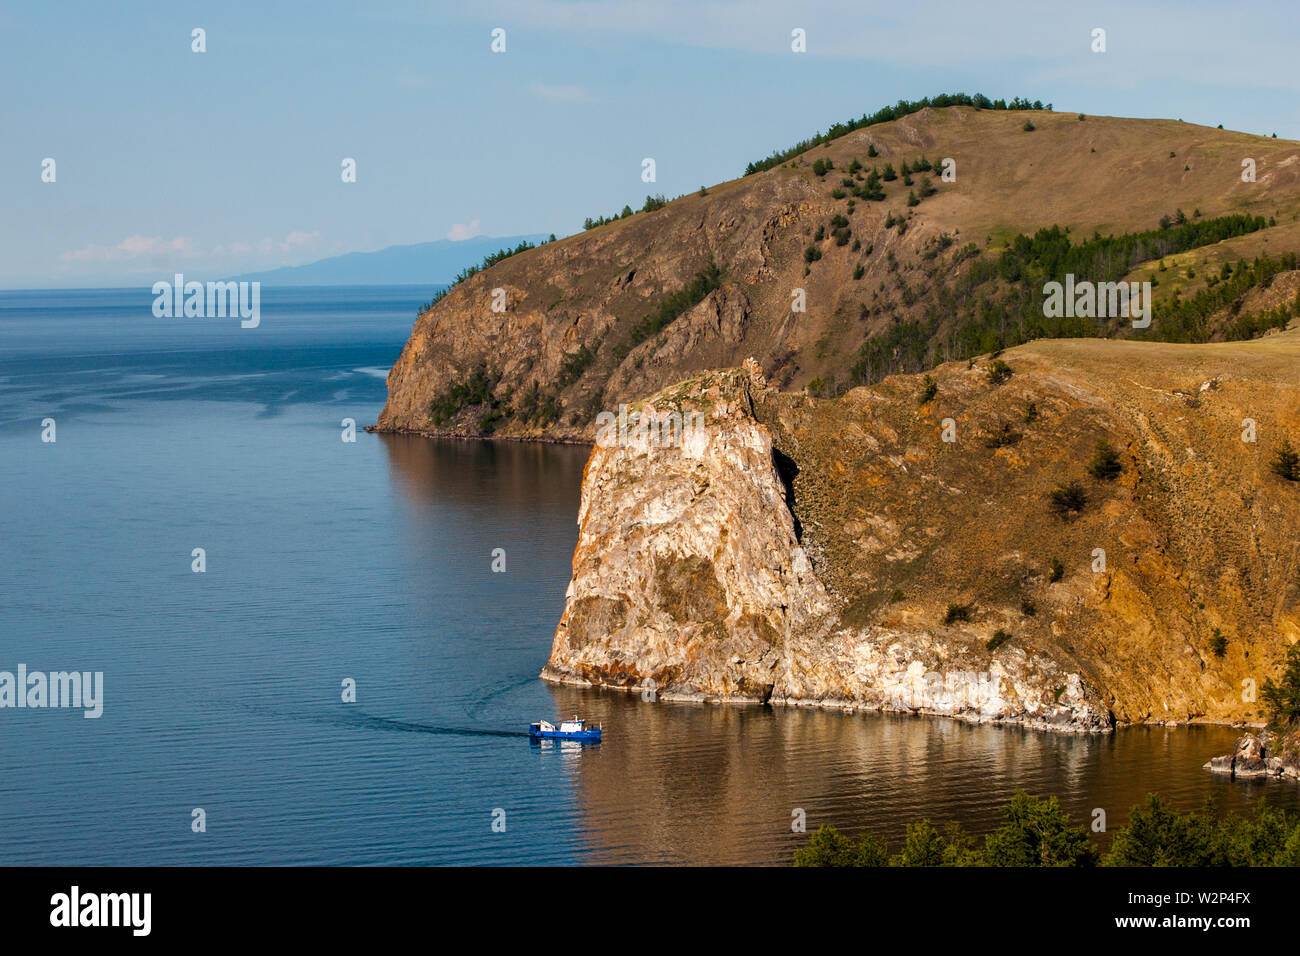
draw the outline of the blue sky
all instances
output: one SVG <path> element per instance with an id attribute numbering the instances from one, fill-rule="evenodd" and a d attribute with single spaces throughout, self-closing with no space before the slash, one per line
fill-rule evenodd
<path id="1" fill-rule="evenodd" d="M 208 2 L 7 4 L 0 13 L 0 219 L 0 288 L 143 284 L 180 270 L 198 279 L 309 261 L 337 253 L 475 234 L 573 233 L 585 218 L 640 204 L 648 190 L 673 196 L 740 175 L 746 163 L 839 121 L 903 99 L 956 90 L 1041 99 L 1064 111 L 1172 118 L 1300 140 L 1300 73 L 1293 68 L 1300 32 L 1290 3 L 1122 3 L 927 3 L 485 0 L 470 3 L 356 2 Z M 656 159 L 658 179 L 650 188 L 640 178 L 643 157 Z M 357 161 L 357 183 L 341 183 L 340 162 L 347 156 Z M 1107 29 L 1107 53 L 1091 52 L 1092 28 Z M 506 29 L 506 53 L 491 53 L 491 30 Z M 804 28 L 809 52 L 792 53 L 790 33 Z M 206 30 L 207 53 L 190 52 L 194 27 Z M 55 159 L 57 182 L 41 182 L 41 162 Z"/>

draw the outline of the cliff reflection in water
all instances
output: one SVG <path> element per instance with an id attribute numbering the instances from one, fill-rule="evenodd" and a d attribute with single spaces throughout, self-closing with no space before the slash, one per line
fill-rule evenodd
<path id="1" fill-rule="evenodd" d="M 561 755 L 573 776 L 579 817 L 584 821 L 588 863 L 610 863 L 787 864 L 808 836 L 790 831 L 794 809 L 806 810 L 808 834 L 828 823 L 855 834 L 868 827 L 899 848 L 906 823 L 928 816 L 936 823 L 956 818 L 973 833 L 984 834 L 999 825 L 998 808 L 1019 789 L 1058 797 L 1075 824 L 1091 825 L 1094 808 L 1105 809 L 1110 831 L 1126 821 L 1130 807 L 1156 790 L 1184 809 L 1199 809 L 1208 794 L 1225 810 L 1249 810 L 1263 793 L 1272 802 L 1300 809 L 1300 787 L 1230 782 L 1201 769 L 1208 757 L 1229 750 L 1240 732 L 1227 727 L 1127 728 L 1106 736 L 1062 735 L 937 718 L 732 705 L 647 703 L 632 695 L 556 685 L 553 689 L 557 713 L 579 712 L 604 722 L 606 741 L 577 755 Z M 1110 838 L 1095 834 L 1101 846 Z"/>
<path id="2" fill-rule="evenodd" d="M 590 450 L 584 446 L 426 438 L 413 436 L 378 435 L 388 459 L 392 507 L 399 509 L 391 524 L 403 530 L 392 543 L 406 580 L 399 586 L 403 601 L 429 626 L 430 652 L 460 663 L 447 669 L 439 694 L 470 698 L 477 685 L 535 678 L 549 654 L 551 638 L 562 611 L 578 531 L 576 521 L 582 472 Z M 492 573 L 493 551 L 503 548 L 506 573 Z M 512 652 L 484 653 L 498 639 L 512 642 Z M 525 724 L 543 714 L 520 713 L 508 719 Z M 485 641 L 487 629 L 496 636 Z"/>
<path id="3" fill-rule="evenodd" d="M 570 507 L 575 524 L 583 469 L 591 450 L 586 446 L 529 442 L 437 439 L 403 435 L 378 434 L 388 456 L 391 472 L 413 505 L 421 509 L 439 505 L 487 507 L 495 511 L 530 514 L 539 508 Z"/>

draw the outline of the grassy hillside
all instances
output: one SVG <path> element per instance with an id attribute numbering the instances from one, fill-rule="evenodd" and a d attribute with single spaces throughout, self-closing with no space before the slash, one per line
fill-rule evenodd
<path id="1" fill-rule="evenodd" d="M 951 105 L 862 126 L 797 153 L 777 153 L 762 170 L 513 255 L 465 279 L 421 316 L 389 381 L 389 399 L 378 426 L 399 431 L 587 438 L 596 413 L 663 387 L 701 369 L 735 365 L 752 354 L 775 384 L 827 396 L 901 372 L 915 372 L 1047 336 L 1116 335 L 1158 340 L 1201 341 L 1245 337 L 1286 325 L 1296 305 L 1295 253 L 1300 247 L 1300 144 L 1179 122 Z M 1152 327 L 1138 332 L 1123 321 L 1045 322 L 1041 286 L 1067 265 L 1081 278 L 1152 280 L 1156 305 Z M 1242 182 L 1242 160 L 1255 161 L 1256 182 Z M 493 311 L 494 290 L 504 290 L 505 311 Z M 955 181 L 942 179 L 943 160 L 952 159 Z"/>

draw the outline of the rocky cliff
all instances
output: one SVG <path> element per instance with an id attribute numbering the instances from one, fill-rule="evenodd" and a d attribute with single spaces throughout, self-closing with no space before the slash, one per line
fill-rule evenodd
<path id="1" fill-rule="evenodd" d="M 943 364 L 927 378 L 899 375 L 828 401 L 772 389 L 757 364 L 697 376 L 633 406 L 618 427 L 603 430 L 584 474 L 573 575 L 544 678 L 632 689 L 656 697 L 912 711 L 1067 730 L 1105 730 L 1117 722 L 1254 719 L 1258 707 L 1243 690 L 1274 674 L 1286 647 L 1300 636 L 1300 486 L 1273 473 L 1269 464 L 1286 438 L 1300 443 L 1300 330 L 1244 342 L 1192 345 L 1091 340 L 1044 340 L 976 361 Z M 673 419 L 671 429 L 641 426 Z"/>

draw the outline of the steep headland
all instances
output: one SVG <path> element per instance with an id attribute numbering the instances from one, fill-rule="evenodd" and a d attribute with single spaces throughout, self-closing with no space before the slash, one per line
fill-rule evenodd
<path id="1" fill-rule="evenodd" d="M 388 380 L 389 396 L 377 423 L 379 430 L 590 441 L 597 415 L 708 369 L 734 367 L 752 355 L 775 386 L 832 398 L 852 387 L 1050 336 L 1122 335 L 1144 340 L 1210 341 L 1245 337 L 1283 324 L 1296 306 L 1295 252 L 1300 248 L 1300 144 L 1169 120 L 1128 119 L 1055 112 L 950 106 L 924 109 L 823 139 L 741 178 L 618 217 L 570 237 L 519 251 L 466 278 L 422 312 Z M 1122 320 L 1049 320 L 1043 315 L 1041 286 L 1067 272 L 1082 280 L 1153 280 L 1156 311 L 1151 327 L 1138 331 Z"/>
<path id="2" fill-rule="evenodd" d="M 1300 441 L 1300 329 L 1247 341 L 1203 345 L 1068 339 L 1038 341 L 980 361 L 947 363 L 924 376 L 894 376 L 827 401 L 771 388 L 756 365 L 697 376 L 632 407 L 632 418 L 699 412 L 703 427 L 649 434 L 632 427 L 596 443 L 584 476 L 573 577 L 544 677 L 645 691 L 664 697 L 918 711 L 1071 730 L 1105 730 L 1117 722 L 1254 719 L 1259 708 L 1243 687 L 1264 685 L 1300 633 L 1300 489 L 1271 467 L 1285 440 Z"/>
<path id="3" fill-rule="evenodd" d="M 423 310 L 391 375 L 378 430 L 596 442 L 585 475 L 572 582 L 544 676 L 678 698 L 899 709 L 1089 732 L 1136 721 L 1253 720 L 1259 711 L 1251 697 L 1300 635 L 1300 488 L 1271 467 L 1289 440 L 1300 445 L 1300 331 L 1285 331 L 1300 310 L 1300 144 L 1173 121 L 1101 117 L 947 97 L 940 104 L 903 104 L 753 164 L 743 178 L 591 222 L 582 234 L 496 255 Z M 1047 288 L 1117 282 L 1150 283 L 1150 323 L 1113 308 L 1099 316 L 1047 307 Z M 626 403 L 637 421 L 699 413 L 705 425 L 666 432 L 601 424 Z"/>

